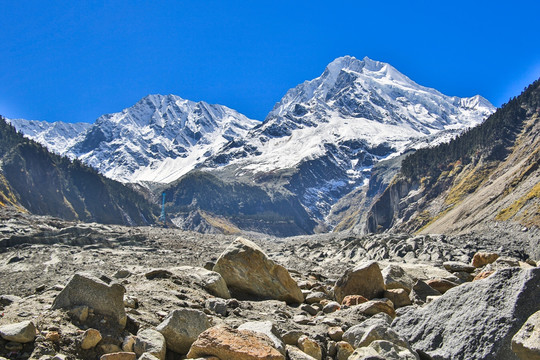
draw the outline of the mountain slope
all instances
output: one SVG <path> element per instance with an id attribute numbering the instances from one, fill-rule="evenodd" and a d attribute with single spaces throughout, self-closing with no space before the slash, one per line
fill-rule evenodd
<path id="1" fill-rule="evenodd" d="M 369 231 L 377 232 L 386 230 L 399 231 L 415 231 L 437 233 L 463 233 L 511 226 L 540 227 L 540 81 L 536 80 L 518 97 L 511 100 L 479 126 L 468 131 L 455 140 L 431 149 L 420 150 L 403 161 L 401 173 L 384 192 L 371 209 L 367 225 Z"/>
<path id="2" fill-rule="evenodd" d="M 203 219 L 222 233 L 230 233 L 230 229 L 240 229 L 246 231 L 253 231 L 282 237 L 294 235 L 311 233 L 316 224 L 296 198 L 292 194 L 284 192 L 275 192 L 255 185 L 238 182 L 225 182 L 208 172 L 192 171 L 174 183 L 167 185 L 164 191 L 167 199 L 166 209 L 173 223 L 182 228 L 188 230 L 197 229 Z M 213 219 L 219 219 L 225 227 L 218 225 Z"/>
<path id="3" fill-rule="evenodd" d="M 154 222 L 156 208 L 147 201 L 142 195 L 118 182 L 106 178 L 77 160 L 73 162 L 64 157 L 51 153 L 42 146 L 32 140 L 25 138 L 0 116 L 0 199 L 2 206 L 11 205 L 35 214 L 56 216 L 66 219 L 130 225 L 146 225 Z"/>
<path id="4" fill-rule="evenodd" d="M 263 186 L 273 186 L 277 184 L 296 195 L 316 219 L 322 222 L 334 203 L 345 194 L 368 181 L 371 169 L 375 163 L 398 155 L 411 146 L 419 147 L 441 141 L 439 135 L 443 133 L 445 139 L 450 138 L 466 128 L 477 124 L 494 111 L 494 107 L 482 97 L 462 98 L 446 96 L 435 90 L 418 85 L 388 64 L 367 59 L 359 60 L 348 56 L 337 59 L 329 64 L 321 76 L 313 80 L 305 82 L 290 90 L 269 114 L 263 123 L 249 132 L 245 138 L 228 144 L 225 148 L 203 164 L 223 178 L 252 180 Z M 430 139 L 425 145 L 417 140 Z"/>

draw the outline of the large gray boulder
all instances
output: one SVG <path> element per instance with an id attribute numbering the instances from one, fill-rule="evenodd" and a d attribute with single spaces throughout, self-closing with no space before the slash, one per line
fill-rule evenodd
<path id="1" fill-rule="evenodd" d="M 403 268 L 397 265 L 392 264 L 384 268 L 381 272 L 387 290 L 390 289 L 404 289 L 409 294 L 415 282 L 415 280 L 408 274 L 407 274 Z"/>
<path id="2" fill-rule="evenodd" d="M 158 331 L 165 337 L 167 348 L 181 354 L 187 354 L 190 347 L 200 334 L 212 326 L 211 324 L 206 315 L 206 314 L 201 311 L 193 309 L 179 309 L 171 312 L 156 329 Z"/>
<path id="3" fill-rule="evenodd" d="M 488 278 L 459 286 L 451 289 L 442 296 L 422 307 L 407 312 L 395 319 L 392 325 L 393 329 L 408 340 L 413 348 L 425 352 L 435 360 L 450 359 L 468 359 L 519 360 L 511 348 L 511 339 L 531 314 L 540 309 L 540 268 L 528 269 L 511 268 L 498 271 Z"/>
<path id="4" fill-rule="evenodd" d="M 334 294 L 337 302 L 341 303 L 346 295 L 361 295 L 369 299 L 380 297 L 382 297 L 386 288 L 384 282 L 382 274 L 379 265 L 375 262 L 371 261 L 360 264 L 352 269 L 347 270 L 344 274 L 336 283 L 334 287 Z"/>
<path id="5" fill-rule="evenodd" d="M 521 360 L 540 360 L 540 310 L 529 317 L 525 323 L 512 339 L 512 349 Z"/>
<path id="6" fill-rule="evenodd" d="M 87 306 L 93 309 L 95 313 L 111 317 L 120 328 L 124 328 L 126 324 L 127 318 L 124 307 L 124 298 L 125 288 L 116 282 L 109 285 L 102 281 L 87 274 L 78 273 L 72 276 L 62 291 L 58 294 L 53 303 L 52 308 L 55 309 L 66 308 L 70 309 L 79 306 Z"/>
<path id="7" fill-rule="evenodd" d="M 242 238 L 238 238 L 221 254 L 212 270 L 222 275 L 229 289 L 239 295 L 253 295 L 259 297 L 284 301 L 288 303 L 302 303 L 304 299 L 303 295 L 295 280 L 293 280 L 288 271 L 282 266 L 269 259 L 262 249 L 254 243 L 248 240 Z"/>

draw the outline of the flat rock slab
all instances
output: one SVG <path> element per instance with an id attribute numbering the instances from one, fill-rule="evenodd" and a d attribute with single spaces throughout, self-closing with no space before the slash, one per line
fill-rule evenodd
<path id="1" fill-rule="evenodd" d="M 36 333 L 36 328 L 32 321 L 24 321 L 19 323 L 11 324 L 0 326 L 0 335 L 4 340 L 9 341 L 20 343 L 26 343 L 31 342 L 35 339 Z"/>
<path id="2" fill-rule="evenodd" d="M 189 266 L 182 266 L 169 269 L 172 274 L 172 278 L 179 278 L 185 280 L 191 281 L 207 290 L 211 294 L 228 300 L 231 297 L 225 281 L 219 273 L 205 269 L 205 268 Z"/>
<path id="3" fill-rule="evenodd" d="M 219 257 L 213 270 L 222 275 L 229 289 L 237 294 L 249 294 L 263 298 L 285 301 L 288 303 L 301 303 L 305 300 L 301 290 L 285 268 L 268 258 L 261 248 L 251 241 L 241 238 L 237 238 Z"/>
<path id="4" fill-rule="evenodd" d="M 409 311 L 394 320 L 392 326 L 396 332 L 408 339 L 413 348 L 425 352 L 435 360 L 450 359 L 468 359 L 519 360 L 511 348 L 511 338 L 532 314 L 540 309 L 540 268 L 528 269 L 511 268 L 498 271 L 488 278 L 459 286 L 449 290 L 444 295 L 420 308 Z"/>
<path id="5" fill-rule="evenodd" d="M 111 317 L 121 328 L 125 327 L 127 320 L 123 298 L 126 289 L 121 285 L 117 283 L 109 285 L 99 279 L 95 278 L 91 275 L 78 273 L 71 277 L 65 287 L 58 295 L 55 299 L 52 308 L 55 309 L 66 308 L 70 309 L 79 306 L 87 306 L 93 309 L 97 313 Z"/>

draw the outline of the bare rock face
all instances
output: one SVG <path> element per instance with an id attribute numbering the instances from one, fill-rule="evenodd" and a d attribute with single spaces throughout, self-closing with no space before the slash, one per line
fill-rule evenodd
<path id="1" fill-rule="evenodd" d="M 532 315 L 531 315 L 525 323 L 512 339 L 512 349 L 517 356 L 522 360 L 540 360 L 540 311 L 538 311 Z"/>
<path id="2" fill-rule="evenodd" d="M 225 280 L 229 289 L 238 294 L 247 294 L 259 297 L 284 301 L 288 303 L 302 303 L 304 299 L 302 292 L 287 270 L 282 266 L 277 264 L 268 258 L 261 248 L 251 241 L 241 238 L 237 238 L 221 255 L 214 266 L 213 271 L 220 273 Z"/>
<path id="3" fill-rule="evenodd" d="M 98 279 L 86 274 L 75 274 L 70 279 L 64 289 L 56 297 L 52 306 L 53 309 L 68 308 L 68 309 L 79 306 L 87 306 L 93 309 L 97 313 L 111 317 L 121 328 L 125 327 L 127 319 L 124 307 L 123 297 L 126 289 L 121 285 L 117 283 L 109 285 Z"/>
<path id="4" fill-rule="evenodd" d="M 359 265 L 352 269 L 347 270 L 343 276 L 337 281 L 334 287 L 334 296 L 340 304 L 347 295 L 362 295 L 368 299 L 372 299 L 378 297 L 382 297 L 385 290 L 385 286 L 381 271 L 377 262 L 367 262 Z"/>
<path id="5" fill-rule="evenodd" d="M 442 296 L 420 308 L 410 310 L 394 320 L 392 326 L 395 331 L 407 339 L 415 349 L 425 352 L 435 360 L 444 359 L 469 359 L 518 360 L 517 355 L 511 350 L 511 340 L 530 315 L 540 309 L 540 298 L 537 293 L 540 286 L 540 268 L 528 269 L 511 268 L 498 271 L 486 279 L 464 284 L 449 290 Z"/>
<path id="6" fill-rule="evenodd" d="M 186 354 L 189 350 L 192 344 L 202 332 L 211 327 L 210 322 L 207 317 L 202 311 L 191 309 L 178 309 L 170 313 L 156 329 L 158 331 L 165 337 L 167 348 L 181 354 Z"/>
<path id="7" fill-rule="evenodd" d="M 217 326 L 209 329 L 202 333 L 199 337 L 193 344 L 187 356 L 190 359 L 195 359 L 200 357 L 215 356 L 222 360 L 285 360 L 285 357 L 277 350 L 273 347 L 273 343 L 264 335 L 247 330 L 235 330 L 225 326 Z"/>
<path id="8" fill-rule="evenodd" d="M 4 340 L 9 341 L 20 343 L 26 343 L 31 342 L 35 339 L 36 335 L 36 328 L 33 322 L 29 321 L 23 321 L 23 322 L 12 324 L 0 326 L 0 335 Z"/>

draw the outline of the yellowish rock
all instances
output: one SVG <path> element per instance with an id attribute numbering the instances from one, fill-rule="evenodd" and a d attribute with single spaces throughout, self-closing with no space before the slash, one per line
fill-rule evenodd
<path id="1" fill-rule="evenodd" d="M 344 341 L 339 341 L 336 345 L 337 352 L 336 356 L 336 360 L 347 360 L 354 351 L 354 348 L 348 343 Z"/>
<path id="2" fill-rule="evenodd" d="M 496 261 L 499 257 L 499 255 L 495 253 L 483 252 L 477 252 L 473 257 L 471 264 L 473 266 L 476 268 L 479 268 L 492 263 Z"/>
<path id="3" fill-rule="evenodd" d="M 322 360 L 322 350 L 319 344 L 305 335 L 304 335 L 299 338 L 298 343 L 298 348 L 304 352 L 305 353 L 318 360 Z"/>
<path id="4" fill-rule="evenodd" d="M 85 350 L 87 350 L 93 348 L 102 340 L 102 336 L 100 332 L 96 329 L 90 328 L 84 332 L 81 343 L 81 348 Z"/>

